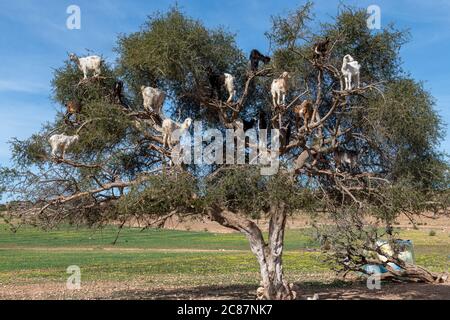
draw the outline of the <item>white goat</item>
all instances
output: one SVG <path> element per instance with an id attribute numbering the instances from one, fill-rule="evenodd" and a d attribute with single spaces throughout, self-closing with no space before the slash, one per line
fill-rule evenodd
<path id="1" fill-rule="evenodd" d="M 79 136 L 77 135 L 73 136 L 69 136 L 62 134 L 58 135 L 54 135 L 49 138 L 49 142 L 51 146 L 52 150 L 51 153 L 53 157 L 57 157 L 57 152 L 60 151 L 61 153 L 62 158 L 64 159 L 65 155 L 65 153 L 69 147 L 79 141 Z"/>
<path id="2" fill-rule="evenodd" d="M 341 70 L 345 80 L 345 90 L 349 90 L 353 89 L 355 83 L 357 88 L 361 87 L 360 86 L 360 73 L 361 65 L 350 55 L 346 55 L 343 59 L 343 63 L 342 68 Z"/>
<path id="3" fill-rule="evenodd" d="M 182 124 L 180 124 L 170 119 L 165 119 L 162 124 L 163 143 L 164 147 L 168 147 L 171 149 L 173 145 L 174 141 L 173 136 L 174 131 L 179 130 L 180 130 L 180 135 L 184 133 L 192 124 L 192 120 L 191 118 L 187 118 Z"/>
<path id="4" fill-rule="evenodd" d="M 142 86 L 141 89 L 142 94 L 144 103 L 144 108 L 148 111 L 153 112 L 157 114 L 160 114 L 166 97 L 166 95 L 162 90 L 155 88 Z"/>
<path id="5" fill-rule="evenodd" d="M 291 77 L 288 72 L 283 72 L 283 74 L 278 78 L 273 81 L 271 87 L 271 92 L 273 99 L 273 103 L 274 107 L 277 107 L 281 105 L 281 104 L 286 105 L 286 95 L 289 89 L 288 80 Z"/>
<path id="6" fill-rule="evenodd" d="M 96 77 L 100 76 L 101 72 L 102 58 L 98 56 L 89 56 L 81 58 L 80 58 L 72 52 L 69 56 L 70 60 L 76 63 L 79 69 L 83 72 L 84 76 L 84 79 L 87 79 L 89 71 L 93 71 L 94 75 L 94 77 Z"/>
<path id="7" fill-rule="evenodd" d="M 228 103 L 232 102 L 235 96 L 236 96 L 236 92 L 234 83 L 235 79 L 231 74 L 225 73 L 224 72 L 225 80 L 225 87 L 229 95 L 227 102 Z"/>

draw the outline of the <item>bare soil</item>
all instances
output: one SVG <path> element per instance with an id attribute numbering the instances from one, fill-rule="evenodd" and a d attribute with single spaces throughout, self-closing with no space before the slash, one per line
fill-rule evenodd
<path id="1" fill-rule="evenodd" d="M 198 220 L 200 219 L 190 220 L 181 220 L 176 217 L 174 217 L 166 222 L 165 228 L 173 230 L 196 231 L 204 231 L 216 233 L 231 233 L 236 232 L 224 227 L 215 222 L 212 222 L 206 219 Z M 430 213 L 430 217 L 419 217 L 415 219 L 415 228 L 422 230 L 433 230 L 446 232 L 450 232 L 450 217 L 443 217 L 441 216 L 437 219 L 432 218 Z M 305 215 L 298 215 L 288 219 L 287 224 L 287 229 L 302 229 L 311 227 L 312 221 Z M 414 225 L 406 216 L 402 215 L 396 221 L 395 227 L 408 230 L 409 229 L 414 229 Z M 255 221 L 263 230 L 268 230 L 268 220 L 262 218 L 261 220 Z"/>
<path id="2" fill-rule="evenodd" d="M 65 288 L 65 284 L 53 283 L 0 286 L 0 299 L 49 300 L 67 300 L 77 299 L 100 300 L 155 300 L 159 299 L 178 300 L 184 299 L 215 300 L 229 300 L 234 299 L 251 300 L 255 298 L 256 287 L 251 285 L 208 286 L 198 287 L 171 287 L 165 286 L 161 288 L 153 285 L 150 289 L 145 283 L 137 282 L 97 282 L 83 283 L 81 290 L 70 291 Z M 324 286 L 316 287 L 308 285 L 297 284 L 298 300 L 305 300 L 317 293 L 321 300 L 450 300 L 450 284 L 433 285 L 423 284 L 384 284 L 381 290 L 370 291 L 363 284 L 353 284 L 342 287 Z"/>

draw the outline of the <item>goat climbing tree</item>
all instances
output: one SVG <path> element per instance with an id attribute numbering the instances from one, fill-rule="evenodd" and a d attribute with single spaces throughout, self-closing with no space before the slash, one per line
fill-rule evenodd
<path id="1" fill-rule="evenodd" d="M 1 192 L 26 204 L 20 211 L 22 218 L 51 227 L 63 222 L 88 224 L 96 227 L 112 222 L 136 221 L 145 226 L 162 226 L 169 217 L 206 216 L 224 226 L 245 234 L 260 266 L 262 284 L 257 296 L 263 299 L 292 299 L 296 296 L 294 288 L 284 277 L 282 259 L 285 227 L 288 215 L 308 213 L 342 219 L 353 218 L 351 225 L 361 229 L 363 217 L 374 216 L 385 226 L 389 226 L 400 213 L 412 216 L 431 209 L 446 210 L 445 193 L 449 189 L 448 165 L 435 148 L 442 134 L 442 123 L 433 108 L 433 99 L 420 83 L 410 78 L 401 68 L 399 52 L 408 35 L 391 27 L 376 31 L 368 30 L 365 11 L 342 7 L 334 20 L 311 30 L 314 21 L 311 14 L 312 4 L 308 2 L 285 17 L 272 17 L 272 29 L 266 34 L 273 53 L 271 63 L 252 71 L 242 50 L 237 47 L 234 36 L 223 29 L 206 29 L 200 21 L 188 18 L 177 8 L 151 16 L 140 31 L 118 38 L 116 68 L 102 64 L 102 76 L 82 81 L 83 75 L 69 59 L 56 71 L 53 82 L 55 101 L 62 104 L 76 100 L 83 106 L 76 122 L 68 122 L 63 113 L 28 140 L 12 140 L 14 168 L 1 168 Z M 171 165 L 171 151 L 163 147 L 160 129 L 161 117 L 143 108 L 141 89 L 143 85 L 161 88 L 168 96 L 164 110 L 165 116 L 174 119 L 190 118 L 203 123 L 204 129 L 213 128 L 221 131 L 238 128 L 241 120 L 252 123 L 258 133 L 265 129 L 277 129 L 280 142 L 279 154 L 280 168 L 273 176 L 263 176 L 254 164 L 195 164 Z M 238 98 L 226 104 L 226 96 L 212 95 L 207 70 L 234 75 Z M 80 140 L 69 151 L 65 159 L 51 158 L 47 138 L 54 132 L 80 135 Z M 341 71 L 342 59 L 348 53 L 361 63 L 361 86 L 347 91 Z M 286 105 L 273 107 L 270 87 L 272 81 L 286 71 L 291 75 Z M 296 120 L 294 110 L 304 99 L 312 102 L 313 112 L 308 126 Z M 339 167 L 334 158 L 337 150 L 357 153 L 357 158 L 351 167 Z M 314 44 L 326 37 L 330 40 L 327 51 L 319 57 L 314 51 Z M 118 80 L 123 81 L 126 106 L 113 96 Z M 264 238 L 261 227 L 253 221 L 260 216 L 269 220 L 268 238 Z M 345 262 L 351 255 L 346 246 L 335 252 L 338 262 Z M 354 270 L 361 270 L 363 260 L 354 260 Z M 365 232 L 366 244 L 377 241 Z M 246 151 L 257 147 L 248 142 Z M 437 280 L 432 274 L 428 279 Z"/>

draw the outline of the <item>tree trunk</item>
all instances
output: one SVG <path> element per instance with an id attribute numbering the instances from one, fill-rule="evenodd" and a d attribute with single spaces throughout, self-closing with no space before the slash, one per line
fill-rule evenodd
<path id="1" fill-rule="evenodd" d="M 224 226 L 241 232 L 245 234 L 249 241 L 251 250 L 256 257 L 260 266 L 261 282 L 262 287 L 257 290 L 257 298 L 261 300 L 295 300 L 296 294 L 292 289 L 292 285 L 289 285 L 284 279 L 282 263 L 282 258 L 284 239 L 284 234 L 287 216 L 283 206 L 277 206 L 272 208 L 272 213 L 269 228 L 269 244 L 266 244 L 262 233 L 259 227 L 252 221 L 227 210 L 218 207 L 210 209 L 208 213 L 211 220 L 215 221 Z"/>
<path id="2" fill-rule="evenodd" d="M 261 299 L 278 300 L 293 300 L 296 298 L 296 294 L 292 289 L 292 285 L 290 285 L 285 281 L 284 277 L 282 261 L 282 257 L 284 246 L 284 238 L 287 215 L 283 204 L 271 207 L 271 216 L 269 226 L 269 243 L 265 249 L 265 259 L 267 267 L 267 273 L 263 276 L 262 289 L 259 291 L 262 292 Z"/>
<path id="3" fill-rule="evenodd" d="M 402 282 L 415 282 L 435 284 L 440 283 L 445 283 L 448 279 L 448 273 L 438 274 L 430 271 L 422 267 L 406 263 L 397 258 L 398 259 L 391 258 L 392 262 L 400 266 L 404 270 L 397 271 L 390 266 L 386 265 L 388 272 L 382 275 L 382 280 L 394 280 Z"/>

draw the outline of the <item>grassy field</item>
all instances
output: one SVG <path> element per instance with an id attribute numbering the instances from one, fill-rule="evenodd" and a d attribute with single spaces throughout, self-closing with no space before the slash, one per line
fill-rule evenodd
<path id="1" fill-rule="evenodd" d="M 53 282 L 63 283 L 67 280 L 66 268 L 71 265 L 78 265 L 81 269 L 83 281 L 98 282 L 124 282 L 137 280 L 150 286 L 196 286 L 215 285 L 258 284 L 258 267 L 255 259 L 249 250 L 247 240 L 241 234 L 215 234 L 203 232 L 192 232 L 157 230 L 124 229 L 121 233 L 116 245 L 112 245 L 118 230 L 112 226 L 101 230 L 78 229 L 66 227 L 47 232 L 29 227 L 23 227 L 13 234 L 5 225 L 0 225 L 0 285 L 35 284 Z M 290 281 L 307 283 L 326 284 L 335 280 L 321 253 L 317 251 L 318 246 L 309 230 L 288 230 L 286 237 L 285 270 Z M 400 234 L 405 239 L 413 239 L 415 246 L 417 263 L 435 271 L 445 271 L 448 267 L 448 255 L 450 251 L 450 236 L 443 232 L 430 236 L 424 231 L 405 231 Z"/>
<path id="2" fill-rule="evenodd" d="M 241 234 L 214 234 L 203 232 L 192 232 L 157 230 L 123 229 L 116 244 L 112 246 L 117 234 L 117 229 L 112 227 L 96 231 L 87 229 L 62 228 L 58 230 L 47 232 L 27 227 L 19 229 L 16 233 L 11 233 L 4 224 L 0 229 L 0 283 L 24 283 L 46 281 L 60 281 L 67 278 L 65 271 L 69 265 L 81 266 L 84 280 L 122 280 L 156 274 L 169 279 L 180 277 L 190 284 L 197 278 L 200 285 L 204 275 L 222 275 L 224 279 L 235 278 L 246 283 L 257 281 L 258 267 L 255 259 L 250 252 L 247 240 Z M 298 273 L 307 272 L 314 273 L 326 272 L 328 268 L 322 261 L 321 255 L 316 252 L 304 252 L 318 247 L 311 239 L 311 235 L 306 232 L 289 232 L 285 261 L 291 271 Z"/>

